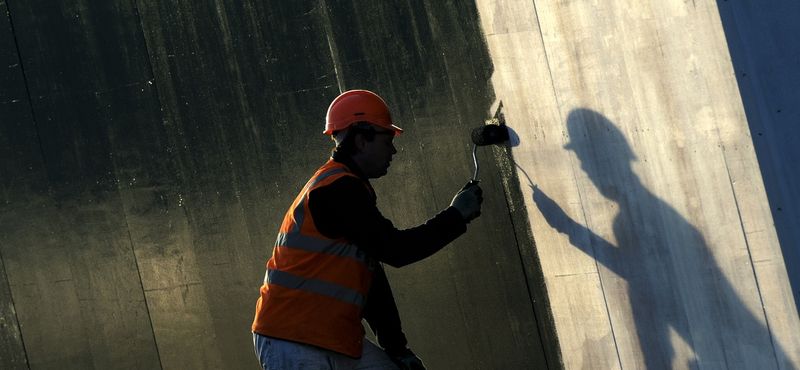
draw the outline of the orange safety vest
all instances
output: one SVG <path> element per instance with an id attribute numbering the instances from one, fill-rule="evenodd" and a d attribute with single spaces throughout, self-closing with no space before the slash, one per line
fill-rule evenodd
<path id="1" fill-rule="evenodd" d="M 331 159 L 317 171 L 305 186 L 286 214 L 270 260 L 267 264 L 267 272 L 261 289 L 252 330 L 263 335 L 314 345 L 353 357 L 361 357 L 363 346 L 364 331 L 361 321 L 361 313 L 368 295 L 377 261 L 367 256 L 356 246 L 343 238 L 331 239 L 321 234 L 317 229 L 308 206 L 309 195 L 312 190 L 327 185 L 344 176 L 355 176 L 346 166 Z M 371 188 L 365 183 L 371 194 Z"/>

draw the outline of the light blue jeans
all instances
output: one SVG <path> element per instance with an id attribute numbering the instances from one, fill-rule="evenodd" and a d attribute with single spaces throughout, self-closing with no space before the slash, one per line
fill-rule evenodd
<path id="1" fill-rule="evenodd" d="M 268 337 L 254 332 L 254 346 L 256 355 L 259 359 L 262 369 L 269 370 L 399 370 L 398 366 L 377 346 L 365 338 L 362 357 L 357 359 L 315 346 Z"/>

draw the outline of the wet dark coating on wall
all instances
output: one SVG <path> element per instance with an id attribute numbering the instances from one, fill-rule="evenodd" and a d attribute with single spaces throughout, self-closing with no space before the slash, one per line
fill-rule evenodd
<path id="1" fill-rule="evenodd" d="M 304 182 L 329 156 L 332 142 L 321 133 L 327 105 L 343 89 L 367 88 L 380 94 L 393 110 L 393 117 L 407 132 L 395 142 L 400 152 L 387 179 L 374 182 L 384 213 L 399 226 L 419 223 L 450 202 L 441 196 L 461 187 L 472 176 L 468 131 L 486 120 L 494 98 L 490 82 L 492 70 L 474 3 L 466 2 L 355 3 L 334 1 L 214 3 L 152 1 L 54 4 L 42 1 L 8 1 L 0 4 L 5 13 L 0 30 L 3 87 L 0 103 L 2 150 L 0 305 L 2 369 L 52 368 L 91 369 L 257 368 L 249 329 L 264 270 L 283 212 Z M 483 221 L 471 227 L 471 236 L 450 246 L 453 250 L 406 269 L 389 271 L 401 309 L 410 346 L 433 368 L 521 368 L 546 363 L 538 325 L 519 254 L 496 167 L 485 158 L 482 183 L 486 190 Z M 487 260 L 485 247 L 503 245 Z M 392 183 L 404 183 L 401 192 Z"/>

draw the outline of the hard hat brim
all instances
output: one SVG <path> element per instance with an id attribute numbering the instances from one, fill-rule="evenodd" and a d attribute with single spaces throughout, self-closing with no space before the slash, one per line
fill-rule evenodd
<path id="1" fill-rule="evenodd" d="M 367 121 L 365 122 L 369 122 L 372 125 L 393 131 L 395 136 L 402 134 L 404 131 L 403 129 L 393 124 L 385 125 L 377 124 Z M 328 130 L 323 131 L 323 134 L 328 135 L 332 135 L 335 131 L 330 129 L 326 129 Z M 349 126 L 348 127 L 352 126 L 352 124 Z M 335 130 L 338 131 L 342 131 L 340 130 Z"/>

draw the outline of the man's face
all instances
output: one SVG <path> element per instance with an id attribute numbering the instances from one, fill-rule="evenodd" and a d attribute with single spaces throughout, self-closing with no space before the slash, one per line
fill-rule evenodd
<path id="1" fill-rule="evenodd" d="M 387 171 L 393 156 L 397 151 L 393 145 L 394 133 L 388 130 L 377 133 L 372 141 L 363 140 L 363 149 L 360 154 L 362 158 L 361 164 L 362 170 L 368 178 L 378 178 L 387 174 Z"/>

